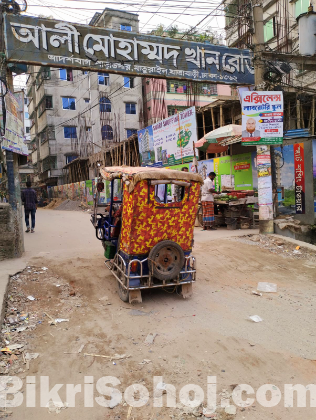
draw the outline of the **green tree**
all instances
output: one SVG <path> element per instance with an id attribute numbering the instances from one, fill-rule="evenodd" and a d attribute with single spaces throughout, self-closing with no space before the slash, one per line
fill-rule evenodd
<path id="1" fill-rule="evenodd" d="M 188 30 L 179 30 L 177 26 L 173 26 L 169 29 L 160 24 L 151 33 L 152 35 L 161 36 L 166 36 L 170 38 L 182 39 L 191 41 L 200 42 L 208 42 L 218 44 L 221 39 L 217 34 L 211 31 L 207 31 L 203 33 L 199 33 L 195 27 L 192 27 Z"/>
<path id="2" fill-rule="evenodd" d="M 172 38 L 176 38 L 178 34 L 179 33 L 178 28 L 177 26 L 173 26 L 167 31 L 168 37 Z"/>

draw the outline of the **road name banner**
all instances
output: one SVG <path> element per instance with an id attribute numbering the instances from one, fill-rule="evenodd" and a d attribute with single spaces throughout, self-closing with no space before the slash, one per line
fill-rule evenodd
<path id="1" fill-rule="evenodd" d="M 277 145 L 283 143 L 283 92 L 266 91 L 252 92 L 247 91 L 242 93 L 242 144 L 245 146 L 252 145 Z"/>
<path id="2" fill-rule="evenodd" d="M 140 151 L 142 164 L 145 165 L 161 162 L 164 166 L 168 166 L 186 163 L 192 161 L 194 156 L 193 147 L 193 142 L 197 142 L 197 135 L 196 114 L 195 107 L 191 107 L 181 112 L 138 131 L 139 151 Z"/>
<path id="3" fill-rule="evenodd" d="M 5 15 L 5 34 L 6 56 L 8 61 L 63 68 L 66 67 L 138 76 L 180 79 L 227 84 L 235 84 L 250 85 L 254 83 L 254 71 L 249 50 L 241 50 L 224 46 L 193 42 L 122 31 L 118 31 L 85 25 L 76 25 L 62 21 L 26 16 Z"/>

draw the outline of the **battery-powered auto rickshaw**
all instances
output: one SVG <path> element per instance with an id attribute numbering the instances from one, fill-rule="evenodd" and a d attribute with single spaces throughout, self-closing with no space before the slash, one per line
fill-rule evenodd
<path id="1" fill-rule="evenodd" d="M 91 220 L 96 230 L 96 237 L 102 242 L 107 260 L 106 265 L 117 279 L 119 296 L 124 301 L 136 301 L 141 302 L 141 290 L 162 287 L 179 287 L 184 298 L 189 297 L 192 293 L 192 285 L 196 280 L 196 262 L 194 257 L 191 253 L 193 245 L 193 234 L 200 192 L 200 187 L 203 182 L 201 175 L 186 172 L 161 168 L 139 167 L 106 167 L 100 170 L 101 176 L 97 185 L 97 193 L 94 199 L 94 213 Z M 105 188 L 109 197 L 107 208 L 102 213 L 98 209 L 99 196 Z"/>

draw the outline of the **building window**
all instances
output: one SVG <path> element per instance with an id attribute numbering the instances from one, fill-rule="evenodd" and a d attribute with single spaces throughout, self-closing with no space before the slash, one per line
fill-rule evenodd
<path id="1" fill-rule="evenodd" d="M 199 84 L 199 94 L 204 95 L 217 95 L 217 84 Z"/>
<path id="2" fill-rule="evenodd" d="M 124 77 L 124 88 L 134 88 L 134 78 L 130 77 Z"/>
<path id="3" fill-rule="evenodd" d="M 77 159 L 78 156 L 74 155 L 69 155 L 71 156 L 66 156 L 66 164 L 70 163 L 71 162 L 76 159 Z"/>
<path id="4" fill-rule="evenodd" d="M 109 125 L 104 125 L 101 130 L 102 140 L 113 140 L 113 130 L 111 126 Z"/>
<path id="5" fill-rule="evenodd" d="M 30 127 L 26 127 L 26 134 L 29 134 L 30 132 Z"/>
<path id="6" fill-rule="evenodd" d="M 74 126 L 66 126 L 68 127 L 64 127 L 64 138 L 66 139 L 70 139 L 77 138 L 76 127 Z"/>
<path id="7" fill-rule="evenodd" d="M 127 103 L 125 104 L 126 108 L 126 114 L 136 114 L 136 104 L 134 103 Z"/>
<path id="8" fill-rule="evenodd" d="M 111 112 L 111 102 L 108 98 L 104 97 L 101 97 L 100 100 L 100 112 Z"/>
<path id="9" fill-rule="evenodd" d="M 264 24 L 264 42 L 266 42 L 268 41 L 277 35 L 276 27 L 277 27 L 276 21 L 276 17 L 274 17 L 268 21 Z"/>
<path id="10" fill-rule="evenodd" d="M 60 74 L 60 80 L 69 81 L 73 81 L 73 74 L 72 69 L 61 69 L 59 70 Z"/>
<path id="11" fill-rule="evenodd" d="M 128 138 L 134 134 L 137 134 L 137 129 L 126 129 L 126 133 L 127 137 Z"/>
<path id="12" fill-rule="evenodd" d="M 28 105 L 28 98 L 24 98 L 24 104 L 27 105 Z"/>
<path id="13" fill-rule="evenodd" d="M 31 121 L 30 127 L 31 129 L 34 125 L 35 123 L 35 111 L 33 111 L 30 116 L 30 123 Z"/>
<path id="14" fill-rule="evenodd" d="M 38 134 L 39 139 L 41 144 L 44 143 L 49 140 L 55 140 L 55 131 L 54 126 L 48 126 Z"/>
<path id="15" fill-rule="evenodd" d="M 123 31 L 132 31 L 132 26 L 130 25 L 122 25 L 121 23 L 120 28 L 120 30 Z"/>
<path id="16" fill-rule="evenodd" d="M 167 106 L 168 112 L 168 116 L 171 116 L 183 111 L 184 110 L 188 108 L 187 106 L 177 106 L 169 105 L 171 106 Z"/>
<path id="17" fill-rule="evenodd" d="M 63 109 L 68 110 L 74 110 L 76 109 L 75 98 L 67 97 L 62 97 L 62 101 Z"/>
<path id="18" fill-rule="evenodd" d="M 84 98 L 85 103 L 89 103 L 90 101 L 90 99 L 88 98 Z"/>
<path id="19" fill-rule="evenodd" d="M 297 18 L 300 14 L 305 13 L 308 11 L 308 8 L 310 4 L 310 0 L 298 0 L 295 4 L 295 17 Z"/>
<path id="20" fill-rule="evenodd" d="M 44 96 L 40 102 L 38 106 L 38 116 L 40 117 L 43 113 L 45 110 L 49 109 L 53 109 L 53 105 L 52 96 Z"/>
<path id="21" fill-rule="evenodd" d="M 100 85 L 104 85 L 109 86 L 109 74 L 107 73 L 98 72 L 98 84 Z"/>
<path id="22" fill-rule="evenodd" d="M 225 26 L 229 26 L 238 16 L 238 3 L 234 2 L 231 2 L 233 3 L 227 5 L 224 7 L 225 15 Z"/>
<path id="23" fill-rule="evenodd" d="M 51 169 L 57 169 L 57 156 L 48 156 L 47 158 L 43 159 L 42 166 L 43 172 L 44 172 Z"/>
<path id="24" fill-rule="evenodd" d="M 25 119 L 29 119 L 29 114 L 30 113 L 26 112 L 24 113 Z"/>
<path id="25" fill-rule="evenodd" d="M 49 80 L 51 77 L 50 67 L 41 67 L 39 72 L 37 74 L 35 83 L 37 91 L 38 90 L 44 80 Z M 27 96 L 29 96 L 28 94 Z"/>
<path id="26" fill-rule="evenodd" d="M 215 84 L 210 84 L 206 83 L 204 84 L 200 83 L 196 84 L 192 84 L 184 81 L 171 80 L 167 80 L 167 92 L 169 93 L 186 94 L 192 93 L 192 95 L 217 95 L 217 85 Z"/>
<path id="27" fill-rule="evenodd" d="M 86 132 L 91 132 L 91 127 L 86 127 Z"/>

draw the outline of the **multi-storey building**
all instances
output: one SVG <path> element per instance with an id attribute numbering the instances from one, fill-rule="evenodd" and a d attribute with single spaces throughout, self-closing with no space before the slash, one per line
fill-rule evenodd
<path id="1" fill-rule="evenodd" d="M 231 88 L 226 85 L 203 83 L 196 83 L 188 81 L 155 79 L 144 78 L 144 107 L 147 125 L 154 124 L 160 120 L 172 115 L 194 105 L 198 107 L 204 106 L 217 99 L 218 96 L 231 96 Z"/>
<path id="2" fill-rule="evenodd" d="M 29 118 L 28 105 L 29 101 L 27 97 L 24 97 L 24 132 L 25 140 L 28 144 L 31 140 L 30 131 L 31 122 Z"/>
<path id="3" fill-rule="evenodd" d="M 314 1 L 306 0 L 263 0 L 264 39 L 266 51 L 277 51 L 283 53 L 298 53 L 299 49 L 299 35 L 297 18 L 301 15 L 309 11 L 309 5 L 313 5 Z M 253 22 L 252 3 L 247 0 L 224 0 L 223 3 L 225 12 L 227 45 L 231 47 L 244 48 L 251 48 L 254 26 Z M 298 86 L 302 87 L 315 85 L 315 71 L 304 71 L 291 60 L 290 64 L 274 60 L 262 60 L 262 65 L 266 69 L 265 78 L 268 82 L 280 72 L 282 83 L 284 88 Z"/>
<path id="4" fill-rule="evenodd" d="M 31 122 L 30 133 L 33 150 L 32 155 L 32 161 L 37 167 L 38 174 L 37 181 L 49 185 L 63 184 L 63 167 L 77 157 L 86 157 L 90 154 L 99 151 L 112 143 L 121 141 L 133 134 L 143 125 L 142 79 L 138 77 L 131 77 L 103 72 L 88 72 L 69 68 L 63 69 L 48 67 L 28 66 L 27 95 L 29 102 L 28 110 Z M 138 16 L 134 14 L 110 9 L 106 9 L 101 13 L 97 13 L 90 22 L 91 25 L 105 27 L 125 31 L 138 31 Z"/>

